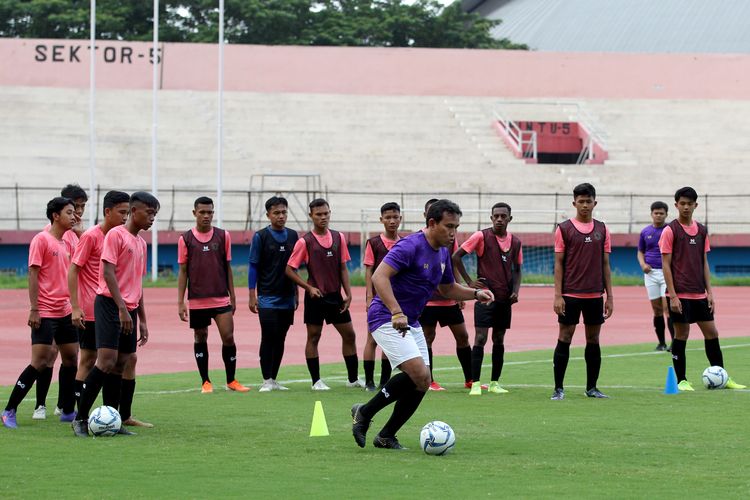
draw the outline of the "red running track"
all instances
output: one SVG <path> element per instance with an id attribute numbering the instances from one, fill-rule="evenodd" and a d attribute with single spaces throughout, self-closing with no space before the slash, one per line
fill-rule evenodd
<path id="1" fill-rule="evenodd" d="M 138 373 L 143 374 L 164 373 L 195 370 L 192 333 L 187 324 L 179 321 L 176 304 L 176 290 L 150 288 L 145 291 L 150 337 L 148 344 L 139 350 Z M 513 351 L 554 348 L 557 334 L 556 317 L 552 311 L 553 288 L 549 287 L 523 287 L 520 302 L 513 307 L 513 326 L 506 336 L 506 350 Z M 2 329 L 0 340 L 0 385 L 11 385 L 29 361 L 30 332 L 27 326 L 28 300 L 27 290 L 0 290 L 0 322 Z M 601 340 L 603 345 L 655 342 L 651 319 L 650 307 L 643 287 L 619 287 L 615 289 L 615 305 L 614 314 L 604 327 Z M 725 287 L 714 290 L 717 306 L 717 323 L 722 337 L 749 335 L 744 326 L 747 316 L 743 313 L 750 288 L 741 287 Z M 247 289 L 238 289 L 239 308 L 235 316 L 235 337 L 238 347 L 238 368 L 259 367 L 258 354 L 260 330 L 257 318 L 247 308 Z M 284 364 L 304 364 L 305 329 L 300 308 L 287 338 Z M 364 307 L 364 288 L 355 286 L 352 313 L 357 336 L 358 351 L 361 355 L 366 333 L 366 317 Z M 319 346 L 321 362 L 341 362 L 340 338 L 332 326 L 326 326 Z M 436 355 L 455 354 L 455 343 L 448 328 L 439 329 L 433 349 Z M 219 335 L 212 326 L 209 335 L 211 369 L 222 369 Z M 464 312 L 472 339 L 473 306 L 469 305 Z M 574 345 L 583 345 L 584 337 L 580 331 L 574 339 Z"/>

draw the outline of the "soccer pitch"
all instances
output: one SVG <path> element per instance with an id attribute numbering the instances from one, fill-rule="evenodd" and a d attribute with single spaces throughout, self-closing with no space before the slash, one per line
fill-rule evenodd
<path id="1" fill-rule="evenodd" d="M 750 391 L 704 390 L 699 377 L 707 365 L 701 338 L 688 342 L 688 377 L 697 391 L 672 395 L 662 394 L 670 355 L 651 351 L 653 344 L 604 347 L 600 388 L 612 398 L 598 401 L 583 396 L 585 373 L 582 348 L 572 348 L 564 402 L 549 401 L 552 388 L 551 350 L 508 353 L 502 381 L 510 394 L 468 397 L 455 356 L 436 358 L 436 379 L 449 390 L 429 393 L 416 414 L 398 435 L 407 452 L 356 447 L 351 435 L 350 405 L 368 399 L 368 392 L 344 388 L 344 363 L 322 366 L 323 377 L 333 388 L 327 393 L 312 393 L 305 366 L 282 367 L 281 378 L 291 391 L 241 394 L 221 391 L 200 395 L 198 374 L 193 372 L 139 377 L 133 414 L 156 424 L 155 429 L 136 429 L 138 436 L 89 439 L 74 438 L 69 426 L 51 416 L 45 421 L 31 421 L 34 390 L 19 408 L 19 429 L 0 429 L 0 497 L 153 498 L 363 498 L 466 497 L 746 498 L 750 488 L 750 477 L 746 474 L 748 442 L 747 419 Z M 454 453 L 443 457 L 427 456 L 416 447 L 421 426 L 434 418 L 448 422 L 458 435 Z M 750 337 L 723 339 L 724 360 L 731 376 L 740 383 L 750 383 Z M 308 438 L 315 400 L 322 402 L 331 436 Z M 261 379 L 257 368 L 239 371 L 237 379 L 248 384 Z M 371 439 L 391 412 L 387 410 L 377 416 L 368 435 Z M 215 387 L 224 381 L 222 371 L 211 372 Z M 0 397 L 5 402 L 11 387 L 0 387 Z M 53 407 L 57 387 L 53 384 L 48 402 Z"/>

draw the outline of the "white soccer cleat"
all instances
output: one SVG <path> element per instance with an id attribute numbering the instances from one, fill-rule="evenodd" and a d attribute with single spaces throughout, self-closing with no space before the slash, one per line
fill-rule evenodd
<path id="1" fill-rule="evenodd" d="M 265 380 L 259 389 L 259 392 L 269 392 L 273 390 L 274 388 L 272 380 L 268 379 L 270 380 Z"/>
<path id="2" fill-rule="evenodd" d="M 32 417 L 32 419 L 37 420 L 42 420 L 46 419 L 46 407 L 43 405 L 39 405 L 34 411 Z"/>
<path id="3" fill-rule="evenodd" d="M 60 416 L 62 413 L 62 408 L 58 407 L 56 407 L 54 411 L 54 415 L 56 416 Z"/>
<path id="4" fill-rule="evenodd" d="M 325 384 L 322 380 L 322 379 L 317 380 L 312 386 L 312 390 L 315 391 L 326 391 L 330 390 L 330 387 Z"/>
<path id="5" fill-rule="evenodd" d="M 358 379 L 352 382 L 347 382 L 346 385 L 347 388 L 364 388 L 367 386 L 366 385 L 362 380 Z"/>
<path id="6" fill-rule="evenodd" d="M 274 379 L 271 380 L 273 386 L 273 390 L 286 391 L 290 390 L 289 389 L 288 387 L 281 385 Z"/>

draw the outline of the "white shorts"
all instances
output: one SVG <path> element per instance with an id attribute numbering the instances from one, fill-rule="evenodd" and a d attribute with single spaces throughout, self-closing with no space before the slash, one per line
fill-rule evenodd
<path id="1" fill-rule="evenodd" d="M 408 360 L 420 357 L 424 360 L 425 365 L 429 366 L 429 360 L 427 344 L 421 327 L 410 327 L 409 331 L 404 335 L 392 327 L 392 323 L 385 323 L 372 333 L 373 338 L 385 354 L 394 368 Z"/>
<path id="2" fill-rule="evenodd" d="M 648 273 L 644 275 L 644 282 L 647 292 L 649 300 L 654 300 L 666 296 L 666 283 L 661 269 L 653 269 Z"/>

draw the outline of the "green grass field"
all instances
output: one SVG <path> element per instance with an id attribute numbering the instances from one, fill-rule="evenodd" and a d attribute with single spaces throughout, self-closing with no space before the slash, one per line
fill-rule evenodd
<path id="1" fill-rule="evenodd" d="M 747 420 L 750 391 L 703 390 L 699 375 L 707 364 L 700 339 L 688 344 L 688 375 L 697 392 L 674 395 L 662 394 L 670 355 L 651 351 L 652 344 L 605 347 L 600 387 L 613 398 L 609 400 L 592 400 L 582 396 L 585 377 L 582 349 L 572 349 L 564 402 L 551 402 L 551 351 L 508 353 L 502 381 L 511 393 L 469 398 L 454 357 L 437 358 L 436 378 L 450 390 L 428 394 L 417 413 L 398 436 L 410 449 L 402 452 L 356 447 L 351 436 L 350 405 L 367 398 L 367 393 L 344 388 L 344 363 L 323 366 L 323 376 L 334 389 L 327 393 L 311 393 L 304 366 L 282 367 L 281 379 L 291 381 L 289 392 L 235 394 L 219 391 L 210 395 L 199 394 L 196 372 L 140 377 L 133 413 L 156 424 L 154 429 L 137 430 L 139 436 L 90 439 L 74 438 L 69 426 L 53 420 L 31 421 L 34 390 L 19 409 L 19 430 L 0 429 L 0 497 L 155 498 L 337 498 L 478 497 L 747 498 L 749 490 Z M 429 457 L 416 448 L 420 426 L 434 418 L 451 423 L 458 437 L 454 453 L 444 457 Z M 735 381 L 750 383 L 750 338 L 723 339 L 725 363 Z M 314 401 L 322 400 L 331 436 L 308 438 Z M 253 384 L 260 379 L 258 370 L 241 370 L 238 379 Z M 389 409 L 377 416 L 369 435 L 373 436 L 390 414 Z M 0 398 L 5 402 L 11 389 L 0 387 Z M 215 385 L 222 381 L 222 372 L 213 372 Z M 53 384 L 50 401 L 52 406 L 57 389 Z"/>

